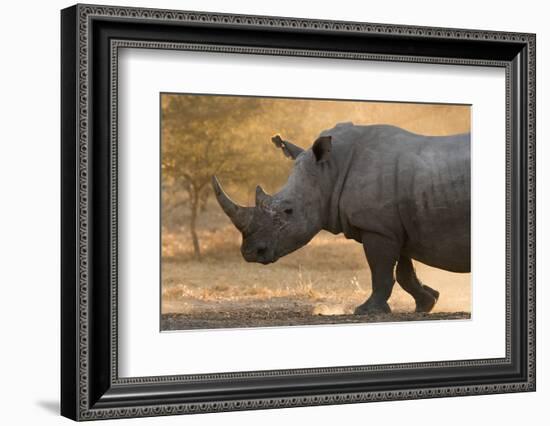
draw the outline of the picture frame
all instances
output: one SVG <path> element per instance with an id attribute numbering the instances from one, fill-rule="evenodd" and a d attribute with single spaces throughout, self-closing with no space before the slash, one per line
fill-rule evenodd
<path id="1" fill-rule="evenodd" d="M 61 141 L 61 226 L 61 414 L 74 420 L 86 420 L 274 408 L 533 391 L 536 383 L 535 352 L 535 52 L 536 38 L 534 34 L 303 19 L 88 5 L 76 5 L 61 11 L 62 92 Z M 321 368 L 288 369 L 138 377 L 119 377 L 118 330 L 118 251 L 117 90 L 121 77 L 117 73 L 117 52 L 124 47 L 143 49 L 210 51 L 278 57 L 289 55 L 318 58 L 492 67 L 505 69 L 506 135 L 506 263 L 506 356 L 501 358 L 349 366 L 327 365 Z"/>

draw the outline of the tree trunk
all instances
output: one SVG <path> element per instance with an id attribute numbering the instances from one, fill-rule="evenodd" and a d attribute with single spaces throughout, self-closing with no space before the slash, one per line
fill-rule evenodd
<path id="1" fill-rule="evenodd" d="M 190 206 L 191 210 L 190 223 L 190 231 L 193 244 L 195 258 L 200 261 L 201 257 L 200 246 L 198 236 L 196 230 L 196 222 L 198 213 L 199 205 L 199 195 L 197 190 L 194 187 L 190 196 Z"/>

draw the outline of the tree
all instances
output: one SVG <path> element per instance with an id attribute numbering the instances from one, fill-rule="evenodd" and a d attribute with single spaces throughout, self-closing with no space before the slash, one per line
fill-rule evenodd
<path id="1" fill-rule="evenodd" d="M 250 148 L 240 140 L 239 129 L 261 110 L 261 101 L 254 102 L 254 98 L 216 97 L 214 103 L 211 96 L 175 95 L 164 95 L 162 101 L 162 159 L 163 189 L 173 195 L 182 191 L 187 195 L 171 208 L 178 208 L 185 204 L 189 205 L 189 227 L 196 259 L 201 259 L 200 244 L 196 229 L 199 207 L 205 208 L 211 189 L 210 183 L 212 175 L 217 175 L 229 183 L 243 182 L 251 178 L 255 170 L 251 163 L 257 157 L 249 152 Z"/>

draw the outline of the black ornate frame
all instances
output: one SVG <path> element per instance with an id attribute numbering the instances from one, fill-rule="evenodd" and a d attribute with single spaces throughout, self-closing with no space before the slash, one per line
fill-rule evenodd
<path id="1" fill-rule="evenodd" d="M 62 272 L 61 413 L 71 419 L 82 420 L 330 404 L 527 391 L 535 391 L 535 35 L 527 34 L 284 18 L 83 5 L 77 5 L 61 11 L 62 44 Z M 437 63 L 499 67 L 506 69 L 506 162 L 507 201 L 506 222 L 506 358 L 423 363 L 265 371 L 177 376 L 118 378 L 117 359 L 117 77 L 118 49 L 123 47 L 233 52 L 242 54 L 291 55 L 363 60 Z"/>

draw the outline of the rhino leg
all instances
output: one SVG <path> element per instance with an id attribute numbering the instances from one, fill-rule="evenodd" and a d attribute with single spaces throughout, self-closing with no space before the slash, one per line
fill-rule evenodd
<path id="1" fill-rule="evenodd" d="M 439 292 L 421 283 L 417 276 L 410 258 L 406 256 L 402 255 L 399 258 L 396 270 L 396 277 L 398 282 L 404 290 L 410 294 L 415 299 L 416 305 L 416 312 L 430 312 L 433 308 L 437 301 L 439 296 Z"/>
<path id="2" fill-rule="evenodd" d="M 400 247 L 393 241 L 378 234 L 365 234 L 362 239 L 365 252 L 371 272 L 372 286 L 372 293 L 366 302 L 356 308 L 353 314 L 363 314 L 390 313 L 391 311 L 387 301 L 391 295 L 393 287 L 395 282 L 393 273 L 396 261 L 399 255 Z"/>

